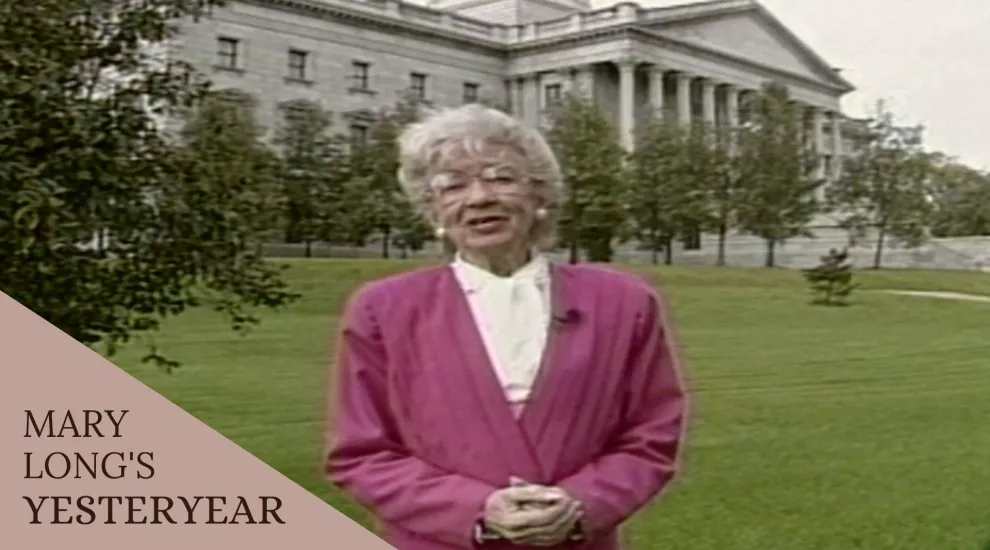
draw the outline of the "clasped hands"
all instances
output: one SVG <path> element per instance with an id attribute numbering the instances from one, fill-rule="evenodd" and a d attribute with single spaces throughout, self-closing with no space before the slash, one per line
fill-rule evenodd
<path id="1" fill-rule="evenodd" d="M 484 511 L 484 521 L 487 528 L 500 537 L 516 544 L 534 546 L 553 546 L 565 541 L 573 534 L 575 528 L 583 513 L 581 503 L 572 498 L 562 489 L 529 483 L 513 476 L 508 487 L 493 492 L 486 501 Z"/>

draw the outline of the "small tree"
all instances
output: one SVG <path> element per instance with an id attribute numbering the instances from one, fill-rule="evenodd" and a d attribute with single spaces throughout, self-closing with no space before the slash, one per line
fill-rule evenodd
<path id="1" fill-rule="evenodd" d="M 676 225 L 674 209 L 678 206 L 679 191 L 687 187 L 685 179 L 686 153 L 684 132 L 680 125 L 666 121 L 659 117 L 653 117 L 637 128 L 636 149 L 629 154 L 628 176 L 631 195 L 636 198 L 629 207 L 635 236 L 652 254 L 653 263 L 659 263 L 659 252 L 665 252 L 665 263 L 672 263 L 671 241 L 679 229 Z"/>
<path id="2" fill-rule="evenodd" d="M 612 258 L 614 242 L 626 236 L 628 194 L 624 174 L 624 153 L 613 128 L 595 103 L 574 94 L 567 94 L 560 105 L 550 113 L 551 125 L 548 131 L 548 138 L 558 157 L 568 189 L 566 198 L 562 206 L 559 227 L 559 242 L 568 247 L 571 263 L 578 261 L 578 251 L 583 250 L 590 261 L 608 262 Z"/>
<path id="3" fill-rule="evenodd" d="M 807 226 L 819 209 L 814 193 L 825 182 L 814 175 L 819 162 L 818 154 L 808 146 L 803 117 L 798 107 L 791 101 L 786 87 L 771 82 L 748 105 L 751 117 L 738 136 L 739 161 L 746 176 L 740 198 L 739 220 L 741 228 L 763 239 L 766 244 L 765 267 L 774 267 L 776 246 L 791 238 L 801 236 L 812 236 Z"/>
<path id="4" fill-rule="evenodd" d="M 277 131 L 274 142 L 281 154 L 280 176 L 287 204 L 285 231 L 286 241 L 292 243 L 303 242 L 305 246 L 305 257 L 311 257 L 311 243 L 318 240 L 329 243 L 338 243 L 346 241 L 347 214 L 344 204 L 345 186 L 349 173 L 343 138 L 331 133 L 333 115 L 317 104 L 306 100 L 294 100 L 280 104 L 283 120 Z"/>
<path id="5" fill-rule="evenodd" d="M 636 237 L 653 252 L 653 263 L 658 263 L 658 253 L 662 250 L 665 254 L 665 263 L 672 263 L 672 242 L 674 237 L 711 224 L 711 208 L 708 190 L 714 185 L 718 174 L 713 145 L 708 139 L 713 136 L 705 126 L 688 127 L 669 117 L 654 116 L 644 121 L 637 130 L 636 149 L 629 155 L 628 174 L 631 219 Z"/>
<path id="6" fill-rule="evenodd" d="M 870 228 L 877 232 L 873 268 L 880 269 L 887 237 L 892 236 L 912 247 L 920 244 L 926 239 L 925 230 L 931 213 L 930 194 L 931 178 L 934 171 L 935 157 L 923 149 L 923 128 L 919 126 L 902 126 L 895 124 L 892 113 L 880 102 L 868 128 L 858 136 L 853 155 L 843 162 L 843 176 L 829 188 L 828 197 L 832 207 L 844 213 L 843 226 L 849 230 L 855 240 L 861 240 Z"/>
<path id="7" fill-rule="evenodd" d="M 803 270 L 804 276 L 815 296 L 812 303 L 818 305 L 834 306 L 847 304 L 847 300 L 852 291 L 856 286 L 853 280 L 853 273 L 852 266 L 848 259 L 848 253 L 846 249 L 841 250 L 831 249 L 828 254 L 821 257 L 821 263 L 816 267 Z"/>
<path id="8" fill-rule="evenodd" d="M 392 244 L 399 246 L 404 255 L 409 250 L 421 249 L 432 236 L 432 230 L 415 212 L 400 188 L 397 177 L 399 165 L 397 140 L 405 126 L 417 120 L 419 116 L 419 102 L 413 97 L 403 92 L 395 104 L 380 109 L 368 130 L 367 141 L 363 144 L 354 144 L 352 155 L 353 173 L 348 192 L 350 197 L 348 202 L 356 215 L 353 220 L 354 226 L 378 235 L 381 240 L 383 258 L 390 257 Z"/>
<path id="9" fill-rule="evenodd" d="M 716 266 L 726 266 L 726 248 L 729 231 L 738 227 L 740 211 L 746 206 L 744 184 L 752 179 L 744 171 L 748 166 L 740 161 L 736 153 L 736 146 L 739 131 L 736 127 L 725 126 L 707 130 L 712 134 L 711 145 L 701 160 L 708 176 L 703 187 L 707 194 L 707 201 L 709 210 L 708 225 L 716 235 L 717 244 Z"/>

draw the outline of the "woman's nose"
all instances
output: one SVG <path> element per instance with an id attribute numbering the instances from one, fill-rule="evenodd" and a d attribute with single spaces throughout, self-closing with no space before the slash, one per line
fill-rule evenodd
<path id="1" fill-rule="evenodd" d="M 466 198 L 468 203 L 490 202 L 494 201 L 495 196 L 490 187 L 483 182 L 476 179 L 468 186 Z"/>

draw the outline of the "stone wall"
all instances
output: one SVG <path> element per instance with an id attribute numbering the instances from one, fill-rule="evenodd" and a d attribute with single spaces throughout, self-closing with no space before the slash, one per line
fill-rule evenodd
<path id="1" fill-rule="evenodd" d="M 968 238 L 933 239 L 918 248 L 906 248 L 895 241 L 886 243 L 881 267 L 897 269 L 974 270 L 990 271 L 990 237 L 967 237 Z M 815 239 L 796 239 L 777 247 L 775 254 L 776 266 L 783 268 L 799 269 L 814 266 L 830 248 L 841 248 L 847 244 L 846 232 L 836 229 L 820 228 Z M 763 240 L 747 235 L 732 235 L 726 241 L 726 265 L 741 267 L 759 267 L 764 265 L 766 250 Z M 717 248 L 714 239 L 706 236 L 701 250 L 684 250 L 678 246 L 673 255 L 674 265 L 715 265 Z M 381 258 L 381 244 L 371 243 L 365 247 L 333 247 L 313 245 L 312 257 L 361 258 Z M 615 261 L 640 264 L 651 263 L 653 254 L 625 244 L 617 250 Z M 850 249 L 852 264 L 858 268 L 872 268 L 875 250 L 871 241 Z M 300 257 L 304 255 L 303 245 L 273 243 L 268 246 L 266 252 L 273 257 Z M 408 255 L 413 258 L 436 258 L 438 253 L 433 246 L 424 251 Z M 565 260 L 568 254 L 562 251 L 552 254 L 555 259 Z M 392 250 L 391 257 L 400 258 L 399 250 Z"/>

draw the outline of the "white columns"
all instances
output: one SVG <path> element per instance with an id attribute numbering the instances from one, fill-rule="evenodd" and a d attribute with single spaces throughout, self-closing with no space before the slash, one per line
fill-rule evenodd
<path id="1" fill-rule="evenodd" d="M 620 133 L 623 146 L 627 151 L 632 151 L 634 146 L 635 78 L 636 60 L 629 58 L 618 61 L 620 97 L 619 122 Z"/>
<path id="2" fill-rule="evenodd" d="M 575 67 L 572 77 L 572 88 L 574 92 L 587 98 L 593 101 L 595 96 L 594 91 L 595 82 L 594 81 L 594 69 L 593 65 L 583 65 Z"/>
<path id="3" fill-rule="evenodd" d="M 526 110 L 525 106 L 524 83 L 524 79 L 517 78 L 512 81 L 511 90 L 512 96 L 511 101 L 511 105 L 513 116 L 519 120 L 524 120 Z"/>
<path id="4" fill-rule="evenodd" d="M 535 73 L 526 78 L 527 87 L 526 116 L 525 115 L 526 123 L 533 127 L 539 127 L 542 117 L 541 84 L 541 77 L 539 73 Z"/>
<path id="5" fill-rule="evenodd" d="M 650 104 L 653 110 L 654 116 L 664 116 L 664 78 L 665 72 L 664 67 L 658 65 L 654 65 L 650 67 L 649 78 L 649 92 Z"/>
<path id="6" fill-rule="evenodd" d="M 677 109 L 679 122 L 686 125 L 690 123 L 692 119 L 691 100 L 691 91 L 690 87 L 692 75 L 681 71 L 677 76 Z"/>
<path id="7" fill-rule="evenodd" d="M 831 173 L 830 175 L 833 180 L 837 180 L 841 175 L 841 163 L 843 153 L 841 132 L 842 126 L 842 117 L 840 112 L 833 112 L 830 114 L 831 126 L 831 143 L 832 147 L 831 164 Z"/>
<path id="8" fill-rule="evenodd" d="M 707 78 L 702 81 L 703 116 L 703 120 L 709 124 L 714 125 L 716 121 L 716 106 L 715 85 L 713 81 Z"/>
<path id="9" fill-rule="evenodd" d="M 726 102 L 726 124 L 731 127 L 738 126 L 740 122 L 739 113 L 740 90 L 735 86 L 729 84 L 726 88 L 725 100 Z"/>
<path id="10" fill-rule="evenodd" d="M 812 147 L 816 155 L 817 161 L 817 166 L 815 172 L 815 177 L 820 179 L 825 177 L 824 162 L 824 113 L 822 109 L 818 107 L 811 107 L 812 127 Z"/>
<path id="11" fill-rule="evenodd" d="M 819 155 L 823 154 L 825 150 L 824 145 L 824 113 L 822 109 L 817 107 L 812 107 L 812 127 L 813 145 L 816 151 Z"/>
<path id="12" fill-rule="evenodd" d="M 810 149 L 814 152 L 816 164 L 812 176 L 818 180 L 826 178 L 824 162 L 824 131 L 823 127 L 824 119 L 824 114 L 821 108 L 814 106 L 810 108 L 811 112 L 811 138 Z M 819 201 L 824 201 L 826 197 L 825 183 L 816 188 L 815 198 Z"/>

